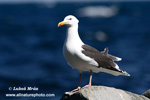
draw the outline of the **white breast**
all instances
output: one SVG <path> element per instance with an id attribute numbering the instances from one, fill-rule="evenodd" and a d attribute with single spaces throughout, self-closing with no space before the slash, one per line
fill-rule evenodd
<path id="1" fill-rule="evenodd" d="M 94 70 L 98 70 L 96 69 L 98 68 L 93 66 L 98 66 L 98 63 L 93 59 L 84 55 L 82 52 L 83 49 L 82 48 L 83 43 L 68 42 L 70 43 L 65 43 L 63 49 L 63 53 L 65 58 L 71 67 L 72 66 L 74 68 L 75 68 L 80 71 L 85 71 Z"/>
<path id="2" fill-rule="evenodd" d="M 83 54 L 82 52 L 83 48 L 82 50 L 82 45 L 84 45 L 84 44 L 80 38 L 78 34 L 78 24 L 77 24 L 75 25 L 74 25 L 70 27 L 68 27 L 66 38 L 63 49 L 63 53 L 65 58 L 71 67 L 72 66 L 74 68 L 78 69 L 80 71 L 86 71 L 93 70 L 93 68 L 95 68 L 94 69 L 98 67 L 94 67 L 92 66 L 98 66 L 98 63 L 93 59 Z"/>

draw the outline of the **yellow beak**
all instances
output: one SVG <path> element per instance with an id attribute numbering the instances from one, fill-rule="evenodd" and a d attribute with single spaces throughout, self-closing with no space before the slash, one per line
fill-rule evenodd
<path id="1" fill-rule="evenodd" d="M 59 27 L 66 24 L 66 22 L 62 21 L 58 23 L 58 27 Z"/>

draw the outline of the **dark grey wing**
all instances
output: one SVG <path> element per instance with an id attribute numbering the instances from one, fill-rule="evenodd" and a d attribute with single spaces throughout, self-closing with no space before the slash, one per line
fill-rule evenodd
<path id="1" fill-rule="evenodd" d="M 114 61 L 114 57 L 113 59 L 114 56 L 108 55 L 108 49 L 107 48 L 103 51 L 101 52 L 94 48 L 88 45 L 84 45 L 86 44 L 82 45 L 83 51 L 81 52 L 87 56 L 89 56 L 89 57 L 94 59 L 99 65 L 98 67 L 100 68 L 101 67 L 112 70 L 121 72 L 122 71 L 115 68 L 116 65 Z"/>
<path id="2" fill-rule="evenodd" d="M 114 61 L 118 61 L 123 60 L 121 58 L 113 56 L 109 54 L 107 56 Z"/>
<path id="3" fill-rule="evenodd" d="M 108 51 L 108 48 L 105 48 L 103 52 L 102 50 L 101 53 L 105 54 L 106 56 L 114 61 L 120 61 L 121 59 L 121 58 L 114 56 L 113 56 L 109 54 L 108 53 L 109 49 Z"/>
<path id="4" fill-rule="evenodd" d="M 101 53 L 105 54 L 103 55 L 108 55 L 108 48 L 105 48 L 103 52 L 102 50 Z"/>

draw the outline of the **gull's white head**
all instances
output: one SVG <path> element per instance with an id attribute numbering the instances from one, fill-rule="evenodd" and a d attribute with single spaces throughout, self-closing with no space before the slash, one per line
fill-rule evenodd
<path id="1" fill-rule="evenodd" d="M 79 21 L 76 17 L 72 15 L 69 15 L 65 17 L 63 21 L 58 23 L 58 27 L 62 26 L 63 25 L 71 26 L 76 25 L 80 22 Z"/>

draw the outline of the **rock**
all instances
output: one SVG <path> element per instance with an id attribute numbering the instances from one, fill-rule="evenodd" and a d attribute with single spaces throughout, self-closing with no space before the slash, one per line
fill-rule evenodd
<path id="1" fill-rule="evenodd" d="M 60 100 L 150 100 L 150 99 L 149 99 L 146 97 L 145 96 L 136 94 L 122 90 L 113 88 L 112 87 L 98 86 L 90 86 L 92 87 L 82 89 L 76 92 L 70 93 L 72 92 L 68 92 L 64 93 L 64 94 Z"/>
<path id="2" fill-rule="evenodd" d="M 141 95 L 143 95 L 150 99 L 150 89 L 148 90 L 144 93 Z"/>

